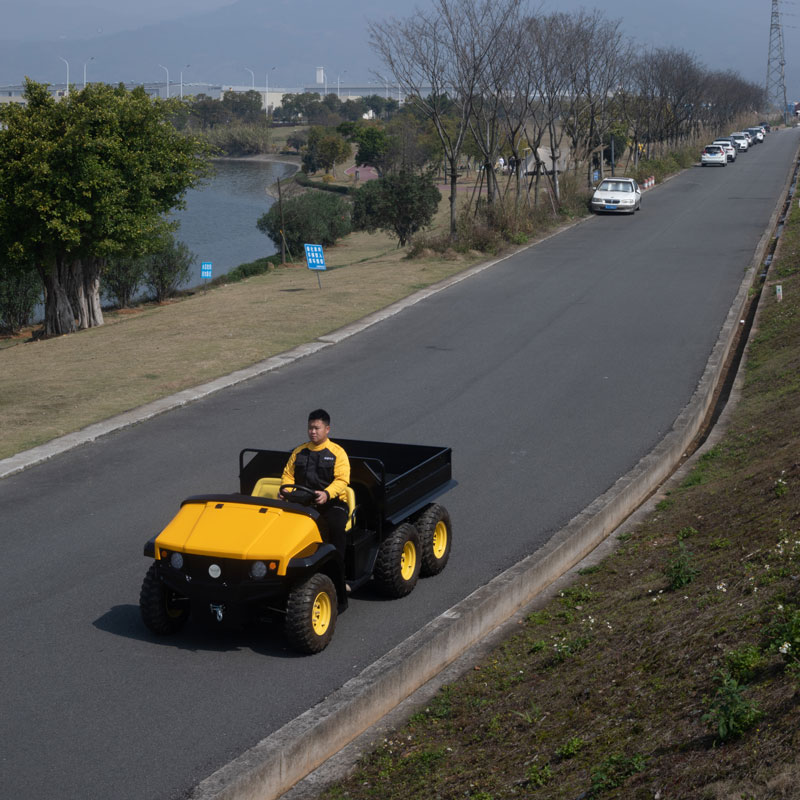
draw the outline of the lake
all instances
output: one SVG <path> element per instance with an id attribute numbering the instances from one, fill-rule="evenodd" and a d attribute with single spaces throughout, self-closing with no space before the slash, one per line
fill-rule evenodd
<path id="1" fill-rule="evenodd" d="M 202 187 L 187 192 L 185 208 L 170 216 L 181 223 L 175 237 L 184 242 L 197 257 L 191 278 L 185 286 L 201 285 L 201 262 L 212 261 L 214 278 L 240 265 L 275 253 L 276 249 L 269 237 L 256 229 L 256 221 L 276 202 L 265 190 L 278 180 L 293 175 L 297 167 L 288 163 L 239 159 L 214 161 L 216 175 Z"/>

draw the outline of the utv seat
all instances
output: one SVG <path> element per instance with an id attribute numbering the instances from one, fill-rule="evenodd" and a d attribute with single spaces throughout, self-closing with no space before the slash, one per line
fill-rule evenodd
<path id="1" fill-rule="evenodd" d="M 265 477 L 258 480 L 253 489 L 252 496 L 261 498 L 277 500 L 280 487 L 282 484 L 280 478 L 272 477 Z M 353 525 L 356 506 L 355 494 L 351 486 L 346 487 L 348 514 L 348 521 L 345 527 L 345 531 L 350 530 Z"/>

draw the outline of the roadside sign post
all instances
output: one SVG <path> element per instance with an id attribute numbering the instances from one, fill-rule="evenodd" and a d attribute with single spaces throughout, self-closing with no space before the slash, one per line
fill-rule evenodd
<path id="1" fill-rule="evenodd" d="M 320 272 L 326 270 L 324 255 L 322 245 L 312 244 L 304 244 L 307 265 L 310 270 L 316 271 L 317 275 L 319 289 L 321 286 Z"/>
<path id="2" fill-rule="evenodd" d="M 207 261 L 201 262 L 201 279 L 206 280 L 211 279 L 212 275 L 213 262 Z M 206 284 L 204 284 L 204 289 L 205 291 Z"/>

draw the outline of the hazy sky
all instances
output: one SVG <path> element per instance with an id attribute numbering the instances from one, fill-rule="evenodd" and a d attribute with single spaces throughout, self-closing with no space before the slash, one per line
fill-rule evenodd
<path id="1" fill-rule="evenodd" d="M 312 84 L 317 66 L 326 66 L 330 87 L 339 77 L 343 83 L 365 81 L 381 69 L 367 43 L 366 19 L 411 15 L 415 6 L 428 7 L 429 0 L 406 4 L 391 0 L 135 0 L 30 0 L 0 0 L 0 85 L 20 83 L 24 74 L 41 81 L 64 82 L 63 56 L 72 64 L 71 82 L 80 82 L 84 63 L 92 80 L 156 81 L 164 78 L 163 63 L 176 81 L 181 70 L 194 79 L 223 83 L 250 84 L 253 69 L 257 85 L 264 86 L 266 71 L 272 72 L 271 84 L 291 87 Z M 608 19 L 621 19 L 624 33 L 641 45 L 678 47 L 694 53 L 708 68 L 736 70 L 746 79 L 762 85 L 766 79 L 771 7 L 770 0 L 726 0 L 722 3 L 699 3 L 695 0 L 605 0 L 602 4 L 577 0 L 534 0 L 532 5 L 545 11 L 600 7 Z M 800 88 L 795 46 L 800 40 L 798 17 L 787 13 L 799 7 L 786 5 L 784 21 L 787 90 L 791 101 Z"/>

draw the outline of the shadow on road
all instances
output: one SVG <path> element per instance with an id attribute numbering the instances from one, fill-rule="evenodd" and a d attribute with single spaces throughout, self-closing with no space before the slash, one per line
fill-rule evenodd
<path id="1" fill-rule="evenodd" d="M 151 633 L 143 624 L 138 605 L 126 604 L 115 606 L 92 623 L 98 630 L 118 636 L 148 643 L 162 647 L 167 647 L 194 652 L 228 652 L 247 649 L 262 655 L 291 659 L 304 657 L 289 648 L 280 626 L 273 623 L 254 621 L 240 628 L 224 627 L 212 621 L 207 622 L 190 619 L 182 630 L 174 635 L 161 637 Z"/>

